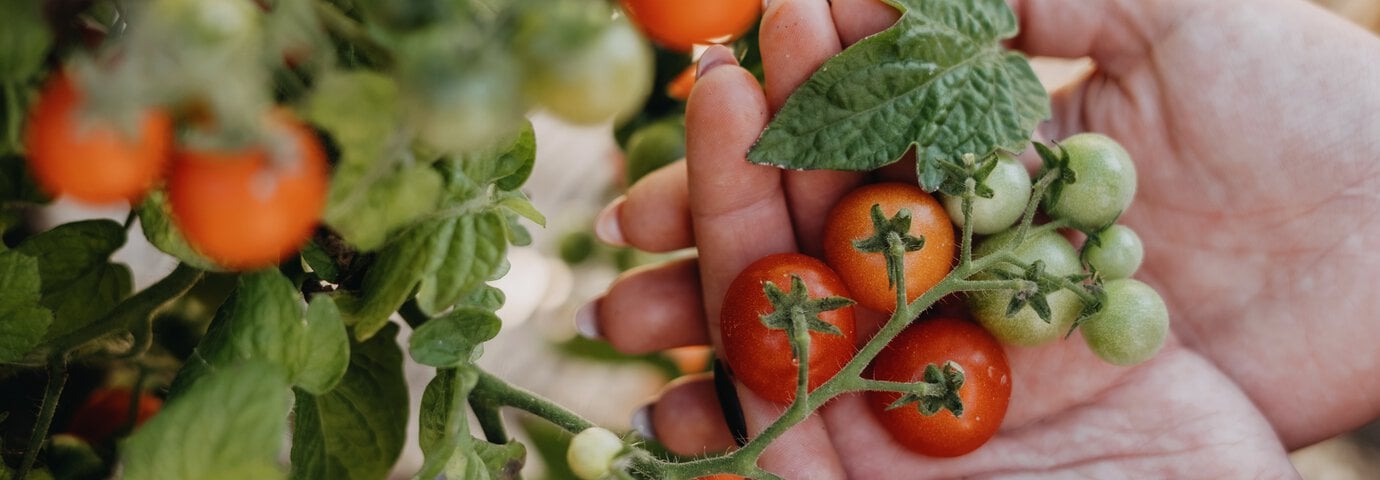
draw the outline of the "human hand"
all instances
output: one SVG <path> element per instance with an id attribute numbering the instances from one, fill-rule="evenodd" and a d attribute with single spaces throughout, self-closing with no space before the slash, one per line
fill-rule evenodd
<path id="1" fill-rule="evenodd" d="M 1339 225 L 1336 217 L 1374 200 L 1349 198 L 1343 212 L 1305 217 L 1297 207 L 1261 212 L 1255 206 L 1285 203 L 1279 192 L 1337 200 L 1337 183 L 1274 174 L 1307 167 L 1288 163 L 1293 156 L 1267 149 L 1258 137 L 1326 125 L 1355 134 L 1366 108 L 1281 97 L 1325 73 L 1298 65 L 1315 62 L 1316 43 L 1305 48 L 1280 39 L 1281 22 L 1304 22 L 1307 32 L 1326 31 L 1323 50 L 1342 57 L 1356 54 L 1339 44 L 1375 44 L 1373 39 L 1300 2 L 1255 3 L 1186 1 L 1133 4 L 1031 0 L 1014 4 L 1025 30 L 1013 45 L 1035 55 L 1092 56 L 1098 67 L 1088 78 L 1054 95 L 1055 118 L 1045 133 L 1053 139 L 1089 129 L 1121 140 L 1141 166 L 1141 198 L 1122 220 L 1140 233 L 1148 248 L 1143 278 L 1166 294 L 1176 332 L 1158 358 L 1132 370 L 1106 366 L 1075 340 L 1033 349 L 1008 348 L 1015 384 L 1010 411 L 998 438 L 970 456 L 942 461 L 916 456 L 894 444 L 856 397 L 839 398 L 777 443 L 762 460 L 762 466 L 789 478 L 951 476 L 1030 471 L 1095 474 L 1111 470 L 1202 475 L 1251 473 L 1210 468 L 1247 468 L 1256 473 L 1290 471 L 1270 422 L 1291 445 L 1334 433 L 1375 415 L 1375 408 L 1301 410 L 1320 388 L 1334 387 L 1345 375 L 1303 375 L 1306 385 L 1279 389 L 1280 374 L 1298 368 L 1302 355 L 1342 355 L 1354 349 L 1319 350 L 1317 343 L 1299 342 L 1298 302 L 1336 312 L 1332 295 L 1282 295 L 1227 311 L 1218 297 L 1237 299 L 1261 292 L 1251 286 L 1320 265 L 1316 257 L 1267 264 L 1252 259 L 1266 250 L 1315 246 L 1319 225 Z M 823 215 L 838 197 L 864 179 L 860 175 L 835 172 L 786 172 L 745 164 L 742 155 L 789 92 L 842 46 L 891 23 L 896 13 L 870 0 L 834 1 L 832 14 L 823 1 L 777 1 L 765 15 L 761 41 L 768 79 L 765 93 L 743 72 L 731 66 L 708 68 L 690 102 L 688 163 L 649 176 L 606 216 L 622 228 L 602 228 L 603 236 L 655 251 L 697 245 L 700 259 L 633 273 L 621 279 L 595 307 L 601 332 L 619 349 L 641 352 L 717 339 L 718 304 L 728 283 L 744 265 L 765 254 L 798 249 L 818 255 Z M 650 418 L 660 439 L 682 454 L 729 446 L 711 389 L 701 379 L 678 382 L 665 391 Z M 739 388 L 750 432 L 760 431 L 783 410 Z M 1289 153 L 1325 152 L 1356 141 L 1326 127 L 1303 142 L 1288 143 Z M 1329 341 L 1355 336 L 1357 309 L 1312 325 L 1308 331 Z M 1227 102 L 1241 77 L 1264 90 L 1246 101 Z M 1356 80 L 1369 66 L 1356 60 L 1331 67 Z M 1213 182 L 1221 172 L 1249 179 L 1227 191 Z M 1269 221 L 1288 225 L 1265 241 L 1256 225 Z M 1355 408 L 1365 395 L 1333 395 L 1327 400 Z M 701 62 L 705 67 L 728 60 L 722 51 L 710 51 Z M 1228 60 L 1220 54 L 1241 42 L 1254 46 Z M 1209 237 L 1233 250 L 1193 247 Z M 1339 358 L 1335 364 L 1366 368 L 1354 358 Z M 1283 104 L 1293 116 L 1266 115 Z M 1374 94 L 1363 92 L 1362 105 L 1376 105 Z M 1357 168 L 1366 165 L 1343 158 L 1339 166 Z M 1312 227 L 1309 237 L 1281 236 Z M 1358 172 L 1319 172 L 1358 179 Z M 1225 19 L 1248 10 L 1252 19 Z M 1294 62 L 1265 58 L 1293 54 Z M 1320 111 L 1342 118 L 1324 122 Z"/>

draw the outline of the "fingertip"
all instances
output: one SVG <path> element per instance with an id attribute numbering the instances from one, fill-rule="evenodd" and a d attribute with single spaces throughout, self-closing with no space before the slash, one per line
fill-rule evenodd
<path id="1" fill-rule="evenodd" d="M 584 305 L 576 312 L 575 324 L 577 333 L 582 337 L 588 339 L 596 340 L 601 338 L 598 312 L 601 298 L 595 298 Z"/>
<path id="2" fill-rule="evenodd" d="M 620 196 L 603 209 L 596 218 L 594 231 L 597 238 L 604 243 L 613 246 L 626 246 L 627 242 L 622 229 L 621 220 L 621 213 L 627 200 L 627 196 Z"/>
<path id="3" fill-rule="evenodd" d="M 703 78 L 711 71 L 721 66 L 728 65 L 738 65 L 737 61 L 730 49 L 721 45 L 713 45 L 706 50 L 702 55 L 698 63 L 696 78 L 699 79 Z"/>

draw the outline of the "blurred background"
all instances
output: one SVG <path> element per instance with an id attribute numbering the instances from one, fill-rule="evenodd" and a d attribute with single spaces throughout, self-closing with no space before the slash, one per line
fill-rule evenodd
<path id="1" fill-rule="evenodd" d="M 615 130 L 605 123 L 592 126 L 573 125 L 539 110 L 532 115 L 538 144 L 536 169 L 526 188 L 538 208 L 548 216 L 547 228 L 533 230 L 533 245 L 510 250 L 511 273 L 493 285 L 508 292 L 507 304 L 498 312 L 505 324 L 501 334 L 486 346 L 480 365 L 500 376 L 551 399 L 617 432 L 631 429 L 630 416 L 669 381 L 682 374 L 704 371 L 711 353 L 701 348 L 687 348 L 661 354 L 630 357 L 616 353 L 601 343 L 580 338 L 574 328 L 575 311 L 600 294 L 621 271 L 672 257 L 601 246 L 593 237 L 590 226 L 596 214 L 635 177 L 683 154 L 683 125 L 653 116 L 633 119 L 627 126 Z M 1380 422 L 1293 453 L 1291 457 L 1304 479 L 1380 479 Z M 564 465 L 566 435 L 540 422 L 509 412 L 509 422 L 529 446 L 527 478 L 574 479 Z M 170 272 L 177 262 L 136 237 L 114 259 L 134 267 L 136 290 Z M 129 212 L 124 207 L 96 210 L 61 200 L 43 212 L 39 228 L 95 215 L 120 220 Z M 1315 0 L 1326 7 L 1374 31 L 1380 31 L 1380 0 Z M 1047 85 L 1059 85 L 1085 72 L 1086 62 L 1037 60 L 1036 69 Z M 408 446 L 395 469 L 395 478 L 408 478 L 422 464 L 413 409 Z M 689 61 L 684 55 L 658 58 L 658 86 L 680 73 Z M 409 363 L 408 376 L 414 403 L 435 370 Z M 665 92 L 653 92 L 653 102 L 663 102 L 668 112 L 678 108 Z"/>

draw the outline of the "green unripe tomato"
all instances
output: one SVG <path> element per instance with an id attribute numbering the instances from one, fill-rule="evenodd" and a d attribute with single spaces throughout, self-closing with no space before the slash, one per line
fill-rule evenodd
<path id="1" fill-rule="evenodd" d="M 1023 165 L 1012 155 L 1000 153 L 997 165 L 985 181 L 986 186 L 992 189 L 994 194 L 992 198 L 977 197 L 972 201 L 973 233 L 987 235 L 1007 229 L 1020 219 L 1030 198 L 1032 186 L 1031 178 Z M 957 226 L 962 227 L 966 221 L 962 213 L 962 196 L 942 195 L 942 201 L 949 216 Z"/>
<path id="2" fill-rule="evenodd" d="M 597 427 L 592 427 L 584 430 L 573 437 L 567 453 L 567 460 L 572 471 L 579 477 L 586 480 L 597 480 L 608 475 L 617 456 L 624 449 L 624 445 L 618 436 L 608 430 Z"/>
<path id="3" fill-rule="evenodd" d="M 1138 236 L 1131 228 L 1118 224 L 1107 228 L 1097 234 L 1100 241 L 1098 245 L 1089 245 L 1084 247 L 1083 258 L 1091 267 L 1101 274 L 1104 279 L 1116 279 L 1129 278 L 1139 269 L 1144 257 L 1144 247 Z"/>
<path id="4" fill-rule="evenodd" d="M 1093 231 L 1112 224 L 1131 203 L 1135 195 L 1137 183 L 1136 171 L 1129 155 L 1117 142 L 1101 134 L 1084 133 L 1072 136 L 1059 143 L 1059 147 L 1069 155 L 1069 167 L 1077 177 L 1075 182 L 1064 186 L 1057 204 L 1044 206 L 1051 217 L 1068 221 L 1070 226 L 1086 232 Z"/>
<path id="5" fill-rule="evenodd" d="M 624 20 L 614 22 L 573 50 L 560 55 L 533 61 L 530 65 L 532 72 L 526 79 L 525 89 L 532 98 L 563 119 L 580 124 L 591 124 L 609 120 L 622 120 L 639 109 L 651 92 L 654 70 L 652 49 L 633 27 Z"/>
<path id="6" fill-rule="evenodd" d="M 1169 326 L 1169 318 L 1167 308 L 1160 296 L 1154 289 L 1143 283 L 1133 279 L 1117 279 L 1105 283 L 1106 304 L 1103 310 L 1084 321 L 1080 327 L 1085 342 L 1098 357 L 1111 364 L 1123 366 L 1135 365 L 1151 358 L 1163 345 L 1167 337 Z"/>
<path id="7" fill-rule="evenodd" d="M 1051 310 L 1051 321 L 1047 322 L 1039 317 L 1033 308 L 1027 306 L 1010 317 L 1005 316 L 1008 306 L 1015 293 L 1009 290 L 974 292 L 967 299 L 973 317 L 995 337 L 1006 345 L 1035 346 L 1060 338 L 1069 331 L 1082 309 L 1082 304 L 1076 294 L 1065 289 L 1045 295 Z M 1061 234 L 1051 230 L 1032 234 L 1012 253 L 1022 262 L 1031 263 L 1039 259 L 1045 263 L 1045 272 L 1060 276 L 1074 275 L 1082 271 L 1076 250 Z M 980 242 L 974 250 L 975 258 L 996 252 L 1013 239 L 1015 231 L 1009 230 Z M 1015 273 L 1021 273 L 1014 266 L 995 267 Z M 987 273 L 974 278 L 989 280 L 995 278 Z"/>
<path id="8" fill-rule="evenodd" d="M 642 177 L 658 169 L 685 157 L 685 128 L 682 117 L 677 116 L 652 123 L 639 129 L 629 137 L 626 150 L 626 184 L 630 186 Z"/>

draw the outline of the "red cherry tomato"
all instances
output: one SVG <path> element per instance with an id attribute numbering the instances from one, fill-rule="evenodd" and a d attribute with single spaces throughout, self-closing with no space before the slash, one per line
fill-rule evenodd
<path id="1" fill-rule="evenodd" d="M 310 238 L 324 207 L 327 188 L 327 166 L 324 152 L 316 136 L 304 126 L 283 113 L 274 117 L 268 142 L 280 142 L 272 148 L 259 147 L 233 151 L 183 151 L 178 153 L 168 183 L 169 200 L 174 219 L 187 240 L 196 250 L 225 267 L 238 270 L 252 269 L 273 265 L 294 252 Z M 271 161 L 270 150 L 284 157 Z"/>
<path id="2" fill-rule="evenodd" d="M 827 218 L 824 237 L 825 259 L 843 279 L 859 305 L 878 311 L 890 312 L 895 310 L 896 291 L 889 283 L 885 259 L 881 252 L 873 253 L 858 251 L 853 242 L 866 239 L 875 235 L 871 212 L 873 204 L 879 205 L 887 219 L 908 208 L 913 218 L 908 234 L 925 239 L 923 249 L 904 254 L 904 271 L 907 301 L 913 301 L 940 281 L 952 268 L 955 252 L 954 229 L 942 205 L 929 194 L 914 185 L 899 183 L 883 183 L 863 186 L 843 197 L 833 208 Z"/>
<path id="3" fill-rule="evenodd" d="M 87 203 L 106 203 L 138 200 L 160 179 L 169 156 L 171 146 L 172 122 L 170 116 L 160 110 L 149 110 L 138 116 L 130 132 L 82 116 L 81 108 L 85 97 L 66 75 L 59 73 L 48 81 L 29 117 L 25 139 L 30 168 L 40 184 L 51 194 L 64 194 Z"/>
<path id="4" fill-rule="evenodd" d="M 125 388 L 96 389 L 71 418 L 67 432 L 79 437 L 91 444 L 98 444 L 110 439 L 129 422 L 130 403 L 132 398 L 130 389 Z M 161 409 L 163 400 L 147 393 L 141 393 L 134 426 L 141 425 Z"/>
<path id="5" fill-rule="evenodd" d="M 758 395 L 773 402 L 788 403 L 794 399 L 798 374 L 798 368 L 785 330 L 766 328 L 760 317 L 776 310 L 764 293 L 764 284 L 771 281 L 783 291 L 790 291 L 793 274 L 803 280 L 810 299 L 834 296 L 848 297 L 848 291 L 838 276 L 821 261 L 798 253 L 784 253 L 767 256 L 749 265 L 731 284 L 724 300 L 721 318 L 723 353 L 736 378 Z M 840 329 L 842 336 L 811 330 L 809 353 L 809 389 L 812 390 L 832 378 L 855 354 L 855 321 L 852 306 L 820 313 L 819 318 Z"/>
<path id="6" fill-rule="evenodd" d="M 1004 419 L 1011 394 L 1012 382 L 1006 356 L 999 343 L 981 327 L 970 322 L 951 318 L 942 318 L 915 323 L 896 338 L 876 357 L 865 375 L 873 379 L 898 382 L 922 381 L 926 365 L 933 364 L 941 366 L 952 360 L 966 376 L 958 393 L 963 405 L 962 417 L 956 416 L 947 409 L 930 416 L 923 416 L 914 404 L 886 410 L 901 395 L 894 392 L 867 392 L 867 398 L 872 411 L 895 440 L 914 452 L 934 457 L 954 457 L 968 453 L 980 447 L 994 435 Z"/>
<path id="7" fill-rule="evenodd" d="M 709 44 L 730 42 L 749 30 L 760 16 L 762 4 L 761 0 L 620 0 L 622 6 L 634 23 L 652 40 L 667 49 L 689 53 L 695 44 Z"/>

